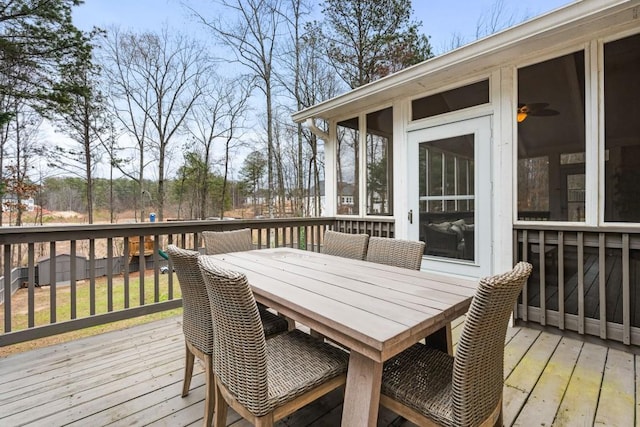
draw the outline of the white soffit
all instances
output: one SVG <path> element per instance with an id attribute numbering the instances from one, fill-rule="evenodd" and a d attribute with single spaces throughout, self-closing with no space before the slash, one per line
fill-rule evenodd
<path id="1" fill-rule="evenodd" d="M 627 24 L 635 20 L 640 23 L 640 0 L 581 0 L 514 27 L 507 29 L 383 78 L 311 107 L 293 114 L 292 119 L 296 122 L 302 122 L 309 118 L 319 118 L 328 119 L 354 114 L 395 98 L 406 97 L 449 84 L 453 81 L 466 79 L 470 77 L 507 64 L 516 64 L 524 58 L 552 47 L 557 47 L 591 39 L 597 34 L 617 26 Z"/>

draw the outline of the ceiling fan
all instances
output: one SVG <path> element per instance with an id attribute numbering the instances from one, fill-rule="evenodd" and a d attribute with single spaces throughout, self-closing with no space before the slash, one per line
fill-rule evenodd
<path id="1" fill-rule="evenodd" d="M 518 104 L 517 113 L 517 122 L 520 123 L 524 121 L 528 116 L 552 116 L 560 114 L 558 111 L 548 108 L 549 103 L 527 103 L 525 104 Z"/>

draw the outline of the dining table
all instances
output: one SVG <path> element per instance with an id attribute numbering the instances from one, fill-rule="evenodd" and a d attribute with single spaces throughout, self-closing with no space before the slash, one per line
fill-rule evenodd
<path id="1" fill-rule="evenodd" d="M 244 273 L 249 281 L 257 301 L 313 331 L 349 351 L 349 359 L 341 426 L 377 426 L 383 365 L 385 361 L 427 337 L 441 336 L 429 342 L 451 352 L 450 332 L 446 337 L 447 325 L 467 311 L 477 287 L 476 279 L 451 276 L 423 270 L 417 271 L 381 264 L 329 255 L 300 249 L 282 247 L 206 256 L 214 258 L 219 266 Z"/>

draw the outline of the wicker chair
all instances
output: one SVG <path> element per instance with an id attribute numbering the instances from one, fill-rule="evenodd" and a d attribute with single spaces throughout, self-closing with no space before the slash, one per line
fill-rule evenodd
<path id="1" fill-rule="evenodd" d="M 532 265 L 520 261 L 510 272 L 480 280 L 479 286 L 468 313 L 459 342 L 455 359 L 448 354 L 423 345 L 414 345 L 384 364 L 383 372 L 381 404 L 419 425 L 436 425 L 461 427 L 493 425 L 497 422 L 502 425 L 502 405 L 504 342 L 510 315 L 521 289 L 531 272 Z"/>
<path id="2" fill-rule="evenodd" d="M 204 362 L 206 381 L 205 404 L 205 425 L 210 426 L 213 419 L 214 401 L 214 379 L 212 369 L 213 339 L 213 329 L 210 305 L 204 282 L 197 263 L 199 252 L 182 249 L 170 244 L 166 251 L 178 277 L 182 293 L 183 303 L 183 328 L 186 350 L 185 367 L 182 396 L 188 395 L 193 371 L 194 359 L 195 355 Z M 279 317 L 267 311 L 260 311 L 264 333 L 270 336 L 287 330 L 287 322 Z"/>
<path id="3" fill-rule="evenodd" d="M 326 254 L 338 256 L 346 258 L 365 260 L 369 237 L 367 234 L 354 234 L 338 232 L 330 230 L 326 230 L 324 237 L 324 240 L 322 252 Z"/>
<path id="4" fill-rule="evenodd" d="M 366 256 L 366 260 L 371 262 L 415 270 L 420 270 L 425 243 L 421 241 L 413 241 L 389 238 L 374 237 L 370 237 Z"/>
<path id="5" fill-rule="evenodd" d="M 216 394 L 215 427 L 225 426 L 228 406 L 256 426 L 272 426 L 274 421 L 284 417 L 312 401 L 345 383 L 348 358 L 346 353 L 335 347 L 317 340 L 298 330 L 294 330 L 267 340 L 261 330 L 257 306 L 245 274 L 221 269 L 215 265 L 215 260 L 207 257 L 201 257 L 198 262 L 205 282 L 210 301 L 214 328 L 214 366 Z"/>
<path id="6" fill-rule="evenodd" d="M 236 230 L 219 232 L 211 231 L 203 231 L 202 234 L 205 246 L 205 251 L 207 255 L 214 255 L 223 253 L 247 251 L 255 249 L 252 240 L 252 231 L 248 228 Z"/>

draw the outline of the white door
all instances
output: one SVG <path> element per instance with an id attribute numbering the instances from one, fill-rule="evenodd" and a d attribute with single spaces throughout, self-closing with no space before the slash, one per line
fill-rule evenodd
<path id="1" fill-rule="evenodd" d="M 425 260 L 422 265 L 425 269 L 475 277 L 491 274 L 492 238 L 491 225 L 491 117 L 487 116 L 468 120 L 411 131 L 408 138 L 409 182 L 416 184 L 408 186 L 410 215 L 409 238 L 425 241 Z"/>

